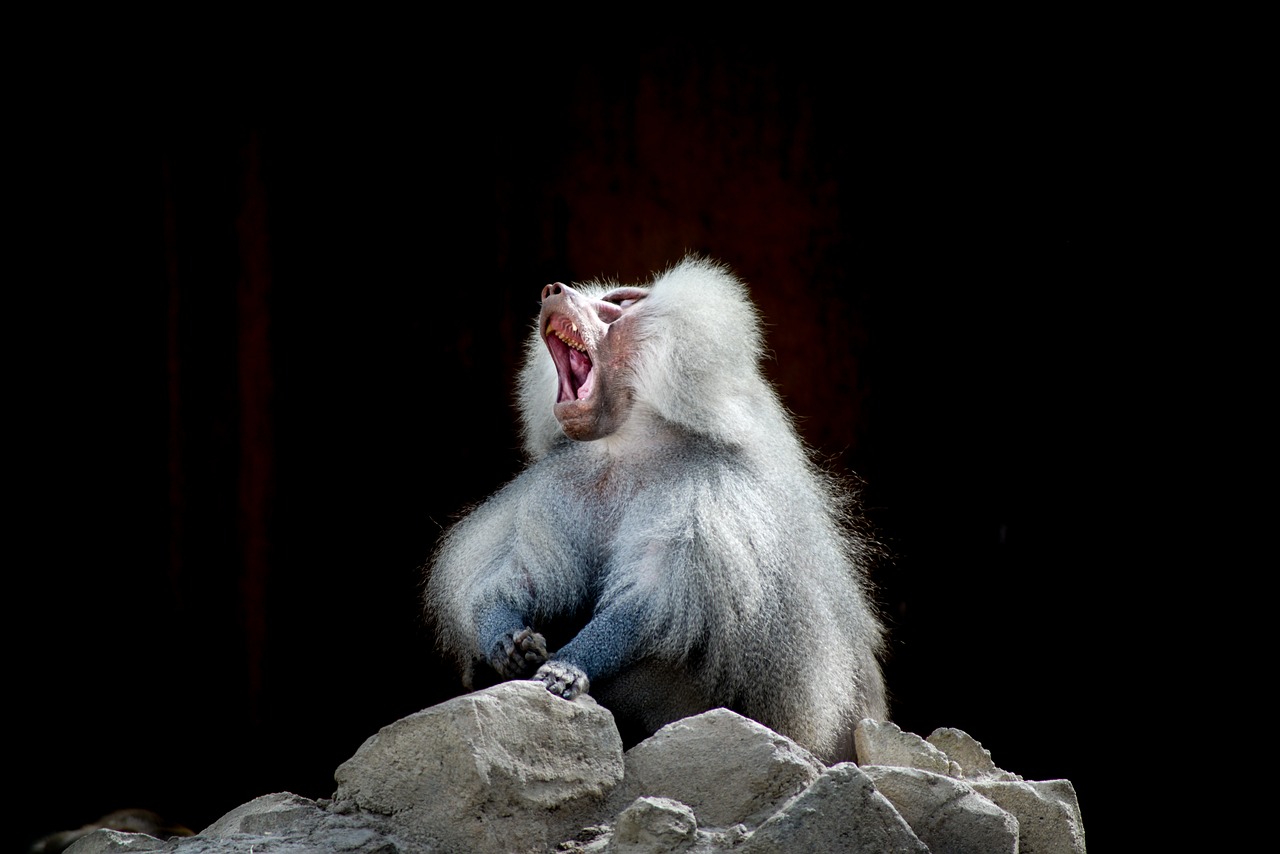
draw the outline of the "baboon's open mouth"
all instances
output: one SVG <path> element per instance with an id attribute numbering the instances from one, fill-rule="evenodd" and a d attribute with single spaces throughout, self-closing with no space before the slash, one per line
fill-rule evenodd
<path id="1" fill-rule="evenodd" d="M 590 396 L 593 386 L 593 364 L 587 350 L 587 345 L 578 334 L 576 325 L 561 314 L 551 317 L 545 331 L 545 340 L 558 372 L 559 382 L 557 403 L 584 399 Z"/>

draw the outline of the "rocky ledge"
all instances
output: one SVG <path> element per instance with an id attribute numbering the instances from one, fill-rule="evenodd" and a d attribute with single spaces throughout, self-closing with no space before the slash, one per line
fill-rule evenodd
<path id="1" fill-rule="evenodd" d="M 943 728 L 922 739 L 890 723 L 863 721 L 854 736 L 858 761 L 826 766 L 793 741 L 729 710 L 717 709 L 673 723 L 625 753 L 611 714 L 587 695 L 571 702 L 552 695 L 536 682 L 517 680 L 450 700 L 385 726 L 334 772 L 337 787 L 332 799 L 313 800 L 290 793 L 267 794 L 238 807 L 196 835 L 163 840 L 146 834 L 99 828 L 82 836 L 67 853 L 131 852 L 297 854 L 304 852 L 347 852 L 351 854 L 529 854 L 551 852 L 607 854 L 818 852 L 979 852 L 983 854 L 1084 854 L 1085 836 L 1076 794 L 1069 780 L 1029 781 L 998 768 L 981 744 L 959 729 Z"/>

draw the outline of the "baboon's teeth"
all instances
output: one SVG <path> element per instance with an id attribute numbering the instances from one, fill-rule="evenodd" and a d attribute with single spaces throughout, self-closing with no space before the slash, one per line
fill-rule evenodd
<path id="1" fill-rule="evenodd" d="M 549 324 L 547 330 L 547 334 L 553 334 L 564 343 L 571 348 L 582 352 L 586 352 L 586 347 L 582 344 L 570 339 L 563 334 L 556 330 Z M 576 331 L 576 325 L 574 325 L 574 331 Z"/>

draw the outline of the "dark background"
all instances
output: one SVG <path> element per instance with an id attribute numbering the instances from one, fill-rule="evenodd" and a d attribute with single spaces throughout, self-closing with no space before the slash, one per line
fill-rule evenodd
<path id="1" fill-rule="evenodd" d="M 897 724 L 922 736 L 945 725 L 979 738 L 1000 766 L 1031 779 L 1072 779 L 1095 850 L 1107 850 L 1122 796 L 1102 715 L 1126 724 L 1145 677 L 1136 669 L 1130 568 L 1153 555 L 1144 497 L 1155 490 L 1141 436 L 1156 359 L 1143 343 L 1183 247 L 1160 232 L 1188 182 L 1166 182 L 1161 85 L 1106 43 L 933 54 L 905 44 L 873 61 L 832 34 L 790 43 L 671 37 L 549 49 L 493 43 L 461 61 L 440 56 L 446 37 L 410 47 L 317 48 L 280 59 L 280 40 L 229 44 L 191 60 L 180 41 L 124 82 L 85 70 L 75 107 L 52 106 L 21 132 L 37 146 L 33 300 L 12 314 L 16 334 L 36 342 L 16 367 L 30 398 L 18 468 L 32 474 L 17 534 L 56 560 L 25 563 L 33 587 L 17 599 L 20 779 L 28 780 L 22 837 L 85 823 L 116 807 L 146 806 L 197 830 L 253 796 L 284 790 L 315 798 L 333 794 L 333 770 L 381 726 L 459 692 L 419 619 L 420 568 L 449 517 L 512 477 L 520 465 L 512 377 L 544 283 L 606 277 L 636 283 L 694 250 L 726 262 L 747 282 L 767 324 L 768 370 L 811 446 L 837 471 L 861 476 L 866 512 L 895 556 L 873 574 L 892 637 L 886 670 Z"/>

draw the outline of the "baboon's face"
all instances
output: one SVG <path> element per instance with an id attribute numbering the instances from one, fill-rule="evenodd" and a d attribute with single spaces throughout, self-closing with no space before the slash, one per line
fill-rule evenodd
<path id="1" fill-rule="evenodd" d="M 558 390 L 554 413 L 566 435 L 582 442 L 610 436 L 624 423 L 631 409 L 632 392 L 626 380 L 627 368 L 636 351 L 634 310 L 649 293 L 646 288 L 628 287 L 614 289 L 597 298 L 589 297 L 561 282 L 544 286 L 539 326 L 557 370 Z"/>

